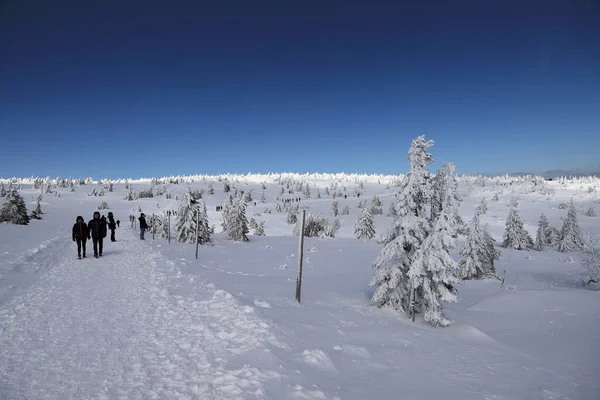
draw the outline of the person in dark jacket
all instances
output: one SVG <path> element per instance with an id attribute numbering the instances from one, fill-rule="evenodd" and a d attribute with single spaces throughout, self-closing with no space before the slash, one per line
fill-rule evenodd
<path id="1" fill-rule="evenodd" d="M 140 225 L 140 240 L 145 240 L 144 236 L 145 232 L 145 231 L 148 227 L 148 226 L 145 219 L 145 214 L 143 213 L 141 213 L 139 218 L 138 218 Z"/>
<path id="2" fill-rule="evenodd" d="M 120 227 L 120 220 L 118 220 L 116 221 L 117 227 Z"/>
<path id="3" fill-rule="evenodd" d="M 88 228 L 82 216 L 78 216 L 74 225 L 72 229 L 72 239 L 77 242 L 77 249 L 78 259 L 82 259 L 82 254 L 81 250 L 83 250 L 83 258 L 86 258 L 86 243 L 88 235 Z"/>
<path id="4" fill-rule="evenodd" d="M 114 242 L 116 241 L 115 236 L 115 230 L 117 226 L 112 212 L 109 212 L 108 215 L 108 229 L 110 229 L 111 233 L 111 241 Z"/>
<path id="5" fill-rule="evenodd" d="M 94 257 L 97 258 L 102 255 L 103 245 L 103 238 L 105 238 L 107 234 L 107 229 L 106 222 L 101 220 L 99 212 L 94 212 L 93 219 L 88 222 L 88 239 L 92 239 L 93 241 Z"/>

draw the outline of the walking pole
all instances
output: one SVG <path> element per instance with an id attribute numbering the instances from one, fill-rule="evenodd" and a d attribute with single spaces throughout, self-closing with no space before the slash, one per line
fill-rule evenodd
<path id="1" fill-rule="evenodd" d="M 197 260 L 198 258 L 198 248 L 199 242 L 198 238 L 199 232 L 199 215 L 200 209 L 201 208 L 197 207 L 197 215 L 196 234 L 196 250 L 195 255 Z"/>

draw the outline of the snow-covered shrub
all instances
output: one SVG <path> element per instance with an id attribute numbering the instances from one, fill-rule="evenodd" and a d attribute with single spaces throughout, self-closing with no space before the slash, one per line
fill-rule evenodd
<path id="1" fill-rule="evenodd" d="M 348 205 L 345 205 L 343 209 L 342 210 L 342 215 L 349 215 L 350 213 L 350 209 Z"/>
<path id="2" fill-rule="evenodd" d="M 590 207 L 585 214 L 586 216 L 591 217 L 595 217 L 597 216 L 595 212 L 593 207 Z"/>
<path id="3" fill-rule="evenodd" d="M 559 209 L 566 209 L 568 208 L 568 204 L 563 202 L 564 203 L 560 203 L 558 206 Z"/>
<path id="4" fill-rule="evenodd" d="M 109 209 L 109 206 L 106 201 L 102 201 L 98 206 L 97 208 L 98 210 L 102 210 Z"/>
<path id="5" fill-rule="evenodd" d="M 546 217 L 542 212 L 538 225 L 538 229 L 536 234 L 535 245 L 535 249 L 539 251 L 543 251 L 546 245 L 550 245 L 549 238 L 549 225 Z"/>
<path id="6" fill-rule="evenodd" d="M 486 198 L 481 198 L 480 202 L 478 204 L 477 208 L 477 212 L 482 215 L 487 213 L 488 209 L 488 204 Z"/>
<path id="7" fill-rule="evenodd" d="M 338 202 L 337 200 L 333 200 L 331 206 L 331 212 L 332 216 L 337 217 L 338 217 L 339 210 L 338 209 Z"/>
<path id="8" fill-rule="evenodd" d="M 257 236 L 265 236 L 265 232 L 264 227 L 265 222 L 263 221 L 261 221 L 261 222 L 257 224 L 256 228 L 254 228 L 254 235 Z"/>
<path id="9" fill-rule="evenodd" d="M 325 236 L 325 232 L 329 224 L 329 221 L 321 215 L 316 216 L 311 213 L 307 213 L 305 217 L 304 232 L 304 237 L 321 237 Z M 302 220 L 299 218 L 293 230 L 293 234 L 297 236 L 300 234 Z"/>
<path id="10" fill-rule="evenodd" d="M 341 226 L 340 222 L 338 218 L 334 218 L 331 222 L 332 223 L 328 223 L 326 227 L 324 232 L 326 237 L 335 237 L 339 230 Z"/>
<path id="11" fill-rule="evenodd" d="M 31 213 L 31 218 L 34 219 L 42 219 L 41 215 L 43 214 L 41 208 L 40 200 L 39 199 L 36 201 L 36 205 L 34 209 Z"/>

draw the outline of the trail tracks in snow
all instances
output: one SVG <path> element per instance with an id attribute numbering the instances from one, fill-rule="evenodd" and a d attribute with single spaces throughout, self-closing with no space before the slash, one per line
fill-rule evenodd
<path id="1" fill-rule="evenodd" d="M 0 398 L 21 399 L 221 399 L 257 399 L 265 397 L 264 382 L 279 378 L 279 373 L 251 366 L 251 360 L 269 358 L 266 342 L 277 343 L 268 326 L 254 314 L 253 308 L 241 305 L 228 293 L 200 282 L 180 283 L 186 279 L 176 275 L 174 264 L 154 251 L 149 244 L 126 238 L 115 243 L 107 242 L 103 258 L 76 260 L 73 252 L 63 251 L 50 258 L 47 252 L 36 261 L 51 264 L 47 273 L 21 293 L 0 307 Z M 40 253 L 53 251 L 43 248 Z"/>

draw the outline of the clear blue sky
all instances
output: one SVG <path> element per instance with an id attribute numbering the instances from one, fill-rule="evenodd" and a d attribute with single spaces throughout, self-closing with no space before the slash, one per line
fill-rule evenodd
<path id="1" fill-rule="evenodd" d="M 0 0 L 0 176 L 54 176 L 133 177 L 199 173 L 291 171 L 402 173 L 408 168 L 405 158 L 411 139 L 420 134 L 435 140 L 436 168 L 440 161 L 454 161 L 459 173 L 541 171 L 551 169 L 600 168 L 600 2 L 596 0 L 404 1 L 309 0 L 305 1 L 84 1 Z"/>

